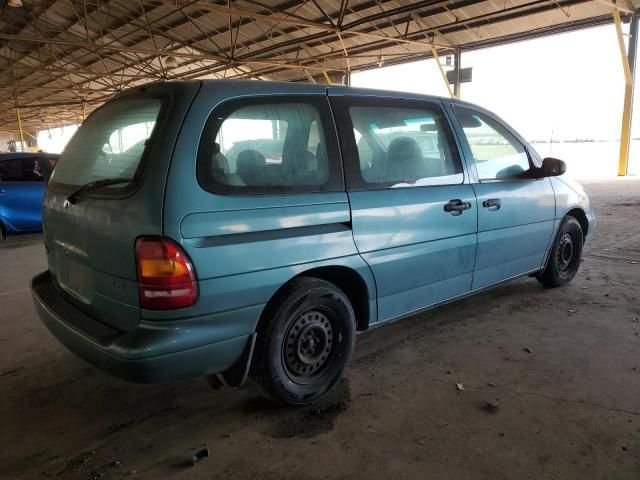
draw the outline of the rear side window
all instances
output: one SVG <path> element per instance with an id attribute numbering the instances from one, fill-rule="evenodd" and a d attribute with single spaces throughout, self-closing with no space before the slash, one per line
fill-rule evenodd
<path id="1" fill-rule="evenodd" d="M 74 136 L 59 159 L 51 178 L 51 185 L 79 186 L 91 182 L 115 178 L 124 178 L 133 180 L 137 173 L 146 147 L 152 135 L 161 110 L 162 101 L 156 98 L 119 99 L 107 104 L 91 115 Z"/>
<path id="2" fill-rule="evenodd" d="M 496 180 L 519 177 L 530 169 L 529 157 L 523 144 L 501 124 L 487 115 L 469 108 L 455 106 L 454 111 L 463 129 L 465 137 L 472 155 L 480 180 Z"/>
<path id="3" fill-rule="evenodd" d="M 206 125 L 198 155 L 198 179 L 203 188 L 216 193 L 259 194 L 301 193 L 338 190 L 342 188 L 338 154 L 327 105 L 323 99 L 311 99 L 307 101 L 261 97 L 229 102 L 213 113 Z"/>
<path id="4" fill-rule="evenodd" d="M 0 161 L 0 181 L 22 181 L 23 175 L 22 167 L 22 163 L 20 159 L 9 159 Z"/>
<path id="5" fill-rule="evenodd" d="M 348 156 L 350 189 L 401 188 L 459 184 L 464 180 L 461 162 L 446 119 L 440 107 L 429 102 L 419 102 L 385 99 L 376 100 L 356 98 L 340 101 L 340 122 L 349 121 L 341 127 L 342 133 L 352 131 L 354 136 L 344 135 L 343 142 Z"/>
<path id="6" fill-rule="evenodd" d="M 0 160 L 0 181 L 25 182 L 43 182 L 45 179 L 45 170 L 41 164 L 39 159 L 35 157 L 26 157 L 22 158 L 16 158 L 4 160 Z"/>

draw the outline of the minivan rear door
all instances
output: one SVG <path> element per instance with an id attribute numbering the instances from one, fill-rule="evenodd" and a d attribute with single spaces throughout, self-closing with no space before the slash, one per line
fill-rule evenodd
<path id="1" fill-rule="evenodd" d="M 133 89 L 108 102 L 90 115 L 75 134 L 58 161 L 51 177 L 43 208 L 44 232 L 49 269 L 60 292 L 84 312 L 105 323 L 122 330 L 132 330 L 140 321 L 136 265 L 134 249 L 136 239 L 143 235 L 162 235 L 162 205 L 168 167 L 176 138 L 185 115 L 202 82 L 156 84 Z M 113 180 L 110 184 L 101 186 L 101 182 Z"/>
<path id="2" fill-rule="evenodd" d="M 463 294 L 470 291 L 476 251 L 477 209 L 475 196 L 466 176 L 448 120 L 439 101 L 356 95 L 343 88 L 330 88 L 329 93 L 339 130 L 351 206 L 353 235 L 359 252 L 373 270 L 377 286 L 379 321 L 389 320 Z"/>

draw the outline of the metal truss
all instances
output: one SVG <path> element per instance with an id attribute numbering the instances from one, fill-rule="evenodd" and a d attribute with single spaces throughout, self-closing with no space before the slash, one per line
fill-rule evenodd
<path id="1" fill-rule="evenodd" d="M 610 21 L 612 8 L 624 16 L 636 10 L 635 0 L 519 0 L 421 0 L 409 2 L 397 0 L 316 0 L 290 1 L 243 0 L 23 0 L 22 8 L 11 8 L 4 1 L 0 11 L 0 130 L 34 132 L 39 129 L 81 122 L 85 115 L 118 92 L 130 87 L 153 81 L 202 78 L 245 78 L 317 82 L 346 78 L 353 71 L 450 54 L 454 52 L 527 37 L 540 32 L 548 33 Z"/>

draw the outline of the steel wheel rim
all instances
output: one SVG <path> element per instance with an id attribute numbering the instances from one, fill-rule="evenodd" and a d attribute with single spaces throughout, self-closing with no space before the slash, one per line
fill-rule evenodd
<path id="1" fill-rule="evenodd" d="M 560 239 L 557 253 L 558 263 L 558 269 L 562 272 L 566 272 L 571 266 L 573 262 L 575 249 L 572 236 L 568 233 L 564 233 Z"/>
<path id="2" fill-rule="evenodd" d="M 330 313 L 315 307 L 297 315 L 287 330 L 282 348 L 283 363 L 286 373 L 290 378 L 298 383 L 304 383 L 322 374 L 332 362 L 335 355 L 338 331 Z"/>

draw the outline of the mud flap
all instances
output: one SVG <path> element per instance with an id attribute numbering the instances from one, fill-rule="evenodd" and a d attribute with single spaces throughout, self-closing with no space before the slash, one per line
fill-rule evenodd
<path id="1" fill-rule="evenodd" d="M 239 388 L 244 384 L 248 376 L 255 345 L 257 332 L 250 334 L 244 350 L 241 356 L 231 368 L 221 373 L 215 374 L 205 377 L 205 379 L 211 388 L 216 389 L 220 389 L 224 387 L 228 387 Z"/>

